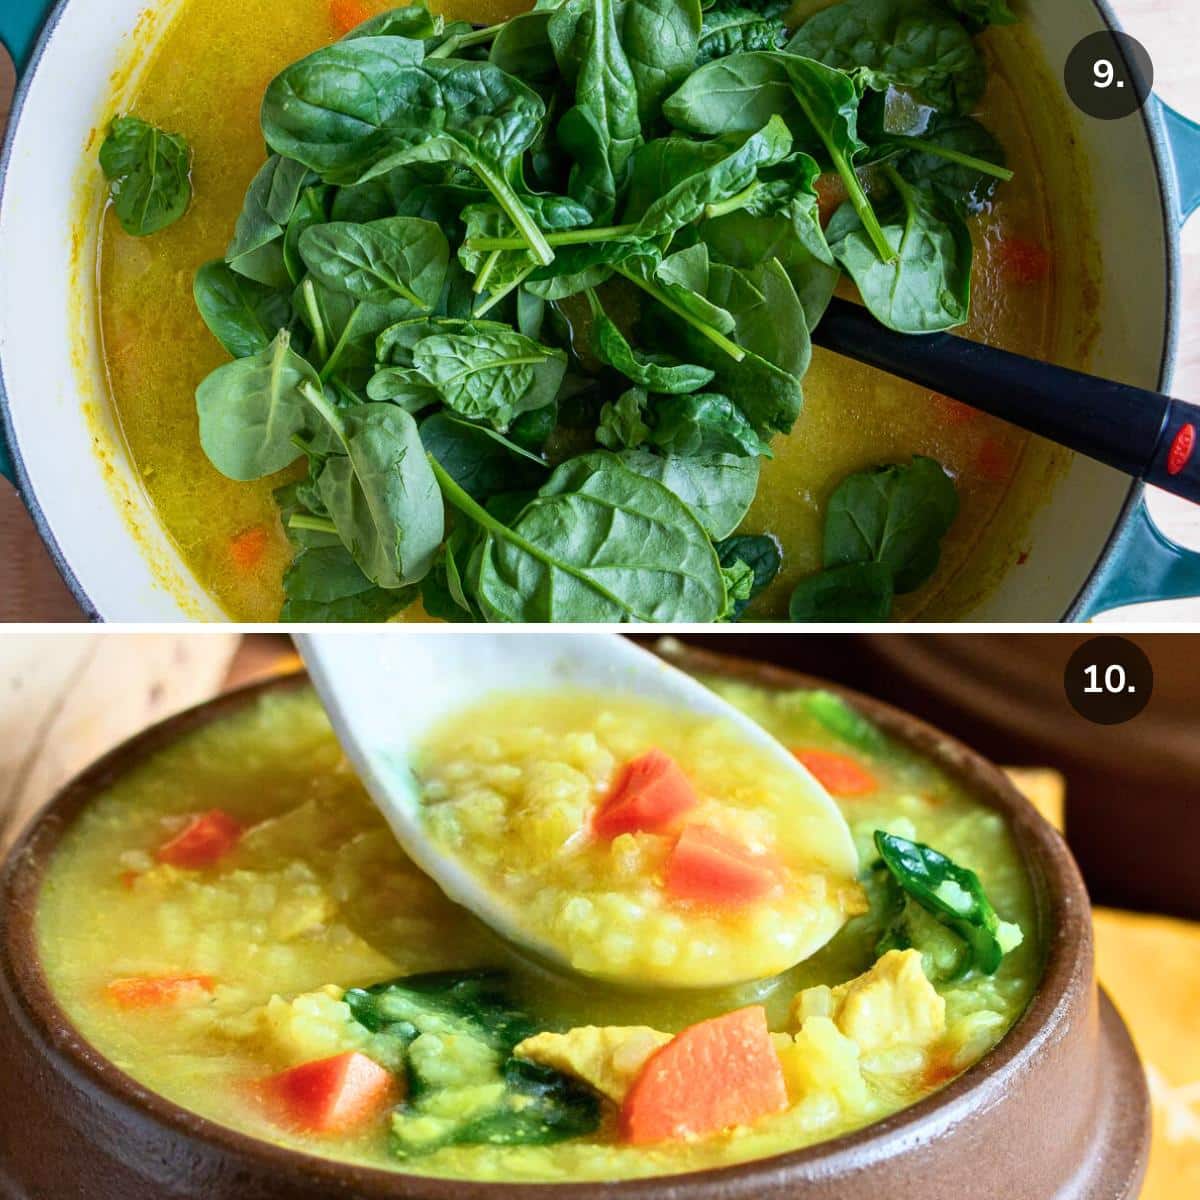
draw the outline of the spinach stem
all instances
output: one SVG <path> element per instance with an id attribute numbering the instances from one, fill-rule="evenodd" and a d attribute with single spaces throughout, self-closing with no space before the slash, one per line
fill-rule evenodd
<path id="1" fill-rule="evenodd" d="M 327 340 L 323 321 L 317 304 L 314 284 L 311 278 L 306 278 L 301 288 L 301 293 L 317 345 L 317 351 L 322 363 L 327 360 Z"/>
<path id="2" fill-rule="evenodd" d="M 613 226 L 597 226 L 545 234 L 544 238 L 549 247 L 589 243 L 595 241 L 619 240 L 628 237 L 638 228 L 635 223 Z M 469 250 L 482 251 L 522 249 L 529 244 L 521 237 L 478 237 L 467 239 L 466 245 Z"/>
<path id="3" fill-rule="evenodd" d="M 493 250 L 489 254 L 475 278 L 472 288 L 474 294 L 479 295 L 485 290 L 488 280 L 499 260 L 502 250 Z"/>
<path id="4" fill-rule="evenodd" d="M 293 514 L 288 521 L 289 528 L 334 534 L 338 532 L 336 525 L 330 519 L 303 514 Z"/>
<path id="5" fill-rule="evenodd" d="M 495 25 L 452 36 L 425 56 L 428 59 L 451 57 L 461 49 L 493 40 L 502 28 L 504 22 Z"/>
<path id="6" fill-rule="evenodd" d="M 862 223 L 875 247 L 876 251 L 884 263 L 893 263 L 898 257 L 897 252 L 891 248 L 877 216 L 853 167 L 840 152 L 828 144 L 834 163 L 846 186 L 849 198 Z"/>
<path id="7" fill-rule="evenodd" d="M 302 383 L 299 390 L 308 402 L 327 423 L 344 446 L 346 442 L 343 425 L 333 408 L 323 394 L 307 383 Z"/>
<path id="8" fill-rule="evenodd" d="M 553 557 L 500 522 L 469 496 L 445 470 L 432 454 L 426 454 L 433 472 L 446 500 L 471 520 L 493 536 L 510 543 L 552 569 L 556 569 L 574 577 L 616 605 L 629 611 L 627 605 L 597 581 L 567 562 Z"/>
<path id="9" fill-rule="evenodd" d="M 648 281 L 640 278 L 621 265 L 616 265 L 615 271 L 644 291 L 674 314 L 697 330 L 703 336 L 717 346 L 737 362 L 741 362 L 745 357 L 746 351 L 731 340 L 672 300 L 665 292 Z"/>
<path id="10" fill-rule="evenodd" d="M 998 164 L 963 153 L 920 138 L 898 135 L 893 140 L 899 142 L 915 151 L 932 155 L 960 165 L 1005 182 L 1011 182 L 1015 177 L 1015 172 Z"/>
<path id="11" fill-rule="evenodd" d="M 522 204 L 518 195 L 506 180 L 475 159 L 472 163 L 472 168 L 495 198 L 519 232 L 523 241 L 516 247 L 527 246 L 539 265 L 545 266 L 553 262 L 555 255 L 544 234 Z"/>
<path id="12" fill-rule="evenodd" d="M 322 383 L 326 382 L 336 369 L 345 350 L 349 344 L 351 332 L 363 306 L 362 302 L 358 302 L 352 312 L 336 344 L 326 360 L 319 373 L 319 377 Z"/>
<path id="13" fill-rule="evenodd" d="M 473 309 L 472 316 L 476 318 L 482 318 L 496 304 L 520 285 L 536 268 L 535 264 L 531 264 L 517 275 L 509 284 L 490 296 L 484 301 Z"/>
<path id="14" fill-rule="evenodd" d="M 723 201 L 709 204 L 705 206 L 703 214 L 705 219 L 712 219 L 742 209 L 759 189 L 761 185 L 759 181 L 755 180 L 746 188 Z"/>

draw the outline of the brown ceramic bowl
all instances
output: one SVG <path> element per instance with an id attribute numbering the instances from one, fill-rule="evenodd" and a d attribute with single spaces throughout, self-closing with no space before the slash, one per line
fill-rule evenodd
<path id="1" fill-rule="evenodd" d="M 33 920 L 43 875 L 63 833 L 93 797 L 136 763 L 190 730 L 235 712 L 267 689 L 297 687 L 303 679 L 294 677 L 235 692 L 155 726 L 108 755 L 71 784 L 41 812 L 11 854 L 0 881 L 0 1192 L 9 1200 L 324 1200 L 353 1197 L 374 1200 L 777 1200 L 801 1194 L 814 1200 L 917 1197 L 927 1200 L 1042 1200 L 1128 1200 L 1138 1193 L 1148 1148 L 1149 1110 L 1144 1078 L 1123 1024 L 1095 984 L 1088 898 L 1065 844 L 996 769 L 961 745 L 897 710 L 849 692 L 845 698 L 894 737 L 930 758 L 1008 819 L 1035 885 L 1046 957 L 1043 978 L 1025 1014 L 992 1053 L 938 1093 L 860 1132 L 796 1152 L 718 1170 L 627 1182 L 529 1185 L 444 1181 L 340 1164 L 268 1144 L 201 1118 L 143 1088 L 87 1043 L 55 1001 L 38 961 Z M 701 652 L 684 651 L 683 665 L 780 689 L 814 684 L 806 676 Z"/>

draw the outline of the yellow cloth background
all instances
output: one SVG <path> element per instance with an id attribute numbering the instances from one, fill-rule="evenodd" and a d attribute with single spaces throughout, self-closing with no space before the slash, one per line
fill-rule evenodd
<path id="1" fill-rule="evenodd" d="M 1149 1170 L 1140 1200 L 1197 1200 L 1200 1196 L 1200 923 L 1098 908 L 1094 915 L 1098 976 L 1128 1025 L 1146 1069 L 1153 1104 L 1153 1134 Z M 1061 775 L 1042 769 L 1011 769 L 1008 774 L 1053 825 L 1062 829 L 1065 788 Z"/>

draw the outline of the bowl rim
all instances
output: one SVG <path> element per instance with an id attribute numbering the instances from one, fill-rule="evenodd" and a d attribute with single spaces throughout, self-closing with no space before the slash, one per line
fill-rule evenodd
<path id="1" fill-rule="evenodd" d="M 484 1181 L 414 1174 L 351 1163 L 275 1144 L 201 1116 L 137 1082 L 91 1044 L 61 1007 L 42 968 L 37 945 L 36 916 L 41 884 L 61 839 L 100 791 L 181 737 L 245 709 L 266 696 L 310 686 L 302 670 L 231 690 L 160 721 L 119 744 L 74 778 L 39 809 L 8 852 L 0 876 L 0 971 L 8 974 L 19 1015 L 57 1067 L 82 1089 L 102 1092 L 108 1102 L 165 1126 L 174 1135 L 198 1140 L 231 1157 L 246 1157 L 286 1178 L 298 1174 L 311 1181 L 352 1186 L 356 1195 L 434 1200 L 496 1200 L 508 1189 L 529 1187 L 560 1200 L 610 1200 L 614 1187 L 629 1197 L 660 1197 L 686 1185 L 691 1200 L 757 1200 L 767 1189 L 851 1171 L 938 1137 L 971 1113 L 1000 1104 L 1014 1076 L 1057 1039 L 1057 1028 L 1082 990 L 1093 987 L 1090 909 L 1083 881 L 1064 841 L 999 769 L 971 749 L 905 712 L 848 688 L 790 670 L 662 640 L 657 651 L 685 669 L 753 683 L 773 691 L 819 688 L 838 694 L 894 738 L 928 758 L 1005 819 L 1033 885 L 1042 963 L 1039 981 L 1023 1013 L 990 1052 L 941 1089 L 890 1116 L 844 1135 L 769 1157 L 692 1172 L 585 1182 Z"/>
<path id="2" fill-rule="evenodd" d="M 1164 236 L 1165 256 L 1164 324 L 1158 374 L 1158 390 L 1168 392 L 1175 373 L 1182 322 L 1182 275 L 1181 228 L 1175 214 L 1180 207 L 1179 186 L 1163 119 L 1153 95 L 1138 113 L 1150 151 Z M 108 618 L 93 601 L 77 571 L 59 545 L 25 463 L 17 439 L 3 368 L 4 352 L 0 344 L 0 443 L 6 445 L 11 462 L 13 482 L 36 530 L 66 586 L 90 622 L 105 622 Z M 1086 601 L 1118 559 L 1122 536 L 1145 499 L 1145 483 L 1132 478 L 1109 535 L 1058 621 L 1065 624 L 1087 620 Z M 19 78 L 4 136 L 0 141 L 0 211 L 4 202 L 8 169 L 15 145 L 17 132 L 33 82 L 67 7 L 76 0 L 54 0 Z M 1109 0 L 1084 0 L 1092 5 L 1101 21 L 1112 33 L 1124 30 Z"/>

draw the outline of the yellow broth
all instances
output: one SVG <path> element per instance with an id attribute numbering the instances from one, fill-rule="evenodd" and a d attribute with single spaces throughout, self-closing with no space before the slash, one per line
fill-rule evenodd
<path id="1" fill-rule="evenodd" d="M 1042 934 L 1028 877 L 1005 823 L 932 764 L 884 741 L 869 752 L 844 744 L 813 716 L 806 693 L 769 694 L 741 685 L 718 684 L 720 690 L 794 749 L 831 748 L 855 755 L 878 780 L 875 793 L 841 801 L 864 864 L 873 861 L 872 836 L 877 827 L 934 845 L 979 874 L 1001 917 L 1020 924 L 1025 940 L 990 977 L 975 972 L 936 987 L 945 1004 L 945 1035 L 927 1056 L 904 1047 L 864 1058 L 854 1072 L 857 1100 L 839 1099 L 847 1080 L 836 1073 L 806 1088 L 783 1113 L 702 1140 L 634 1147 L 618 1143 L 611 1105 L 595 1133 L 547 1146 L 452 1146 L 401 1164 L 389 1155 L 386 1119 L 346 1136 L 305 1135 L 280 1126 L 250 1101 L 250 1085 L 273 1072 L 352 1048 L 374 1054 L 371 1038 L 347 1016 L 340 989 L 424 971 L 488 966 L 509 968 L 515 1000 L 548 1027 L 645 1024 L 666 1033 L 748 1004 L 764 1004 L 772 1030 L 785 1030 L 798 990 L 843 983 L 872 966 L 875 940 L 865 917 L 853 919 L 819 954 L 775 980 L 739 989 L 638 992 L 553 975 L 515 958 L 476 921 L 451 903 L 404 857 L 339 750 L 315 697 L 307 691 L 269 696 L 155 754 L 108 787 L 68 830 L 48 869 L 36 913 L 39 950 L 52 990 L 85 1037 L 133 1078 L 186 1108 L 276 1143 L 346 1160 L 420 1173 L 490 1179 L 607 1179 L 699 1169 L 766 1156 L 818 1142 L 888 1115 L 927 1094 L 989 1050 L 1025 1008 L 1040 971 Z M 156 861 L 156 850 L 190 815 L 220 806 L 247 828 L 235 850 L 213 866 L 190 870 Z M 138 1010 L 116 1007 L 104 989 L 116 978 L 204 972 L 216 986 L 170 1006 Z"/>
<path id="2" fill-rule="evenodd" d="M 258 108 L 267 83 L 284 66 L 337 36 L 329 0 L 187 0 L 159 44 L 130 107 L 137 115 L 184 135 L 195 149 L 194 202 L 184 220 L 149 239 L 127 237 L 110 211 L 104 218 L 99 265 L 100 321 L 112 404 L 138 476 L 186 563 L 233 620 L 276 620 L 282 601 L 281 574 L 292 557 L 270 495 L 287 475 L 244 485 L 225 478 L 206 460 L 197 437 L 194 391 L 199 382 L 228 357 L 204 327 L 192 301 L 192 278 L 200 264 L 224 254 L 248 184 L 264 158 Z M 785 549 L 784 570 L 750 615 L 784 617 L 792 587 L 819 566 L 824 505 L 837 483 L 851 472 L 925 453 L 939 460 L 957 480 L 963 510 L 945 543 L 942 567 L 926 589 L 899 602 L 899 615 L 954 619 L 1015 556 L 1014 546 L 1035 506 L 1045 498 L 1050 449 L 1005 423 L 949 402 L 883 374 L 818 350 L 805 383 L 805 407 L 791 435 L 774 441 L 775 461 L 765 462 L 759 493 L 742 529 L 776 534 Z M 972 314 L 966 335 L 1044 358 L 1062 355 L 1056 328 L 1060 306 L 1085 292 L 1085 227 L 1071 183 L 1072 147 L 1035 143 L 1025 105 L 1046 95 L 1032 84 L 1039 67 L 1022 30 L 992 29 L 983 39 L 992 72 L 980 117 L 1003 143 L 1017 178 L 1001 188 L 993 209 L 972 223 L 976 250 Z M 1043 278 L 1023 282 L 1006 264 L 1001 240 L 1016 236 L 1051 252 L 1054 268 Z M 488 23 L 526 6 L 509 0 L 444 0 L 445 15 Z M 355 0 L 340 7 L 371 13 L 391 7 L 389 0 Z M 257 546 L 252 565 L 238 564 L 239 538 Z M 1024 486 L 1013 486 L 1024 468 L 1031 478 Z"/>
<path id="3" fill-rule="evenodd" d="M 866 910 L 843 821 L 773 755 L 746 740 L 737 726 L 637 698 L 569 691 L 492 696 L 439 726 L 422 747 L 415 767 L 420 783 L 424 824 L 438 845 L 470 871 L 525 930 L 564 953 L 575 968 L 590 975 L 678 986 L 722 985 L 777 974 L 825 944 L 850 915 Z M 714 833 L 753 854 L 777 880 L 765 896 L 723 906 L 678 900 L 663 884 L 674 837 L 682 824 Z M 696 805 L 657 829 L 634 828 L 609 837 L 595 828 L 595 818 L 621 778 L 623 767 L 653 750 L 668 755 L 686 778 Z"/>

